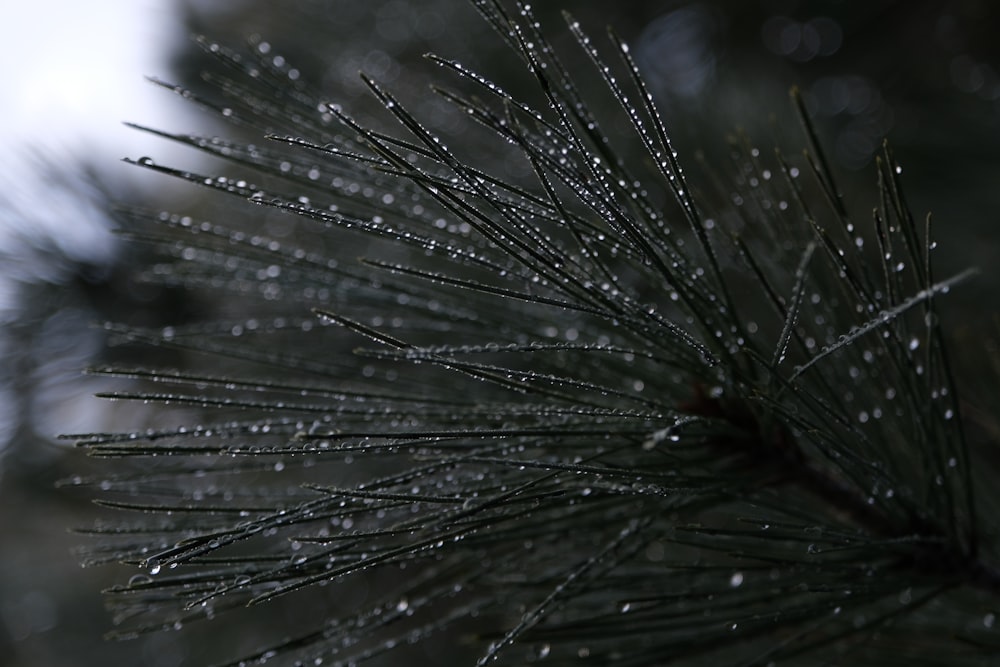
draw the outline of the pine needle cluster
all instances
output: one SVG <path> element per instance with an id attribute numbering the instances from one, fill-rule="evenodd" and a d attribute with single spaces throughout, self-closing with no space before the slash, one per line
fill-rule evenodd
<path id="1" fill-rule="evenodd" d="M 141 277 L 239 304 L 210 321 L 152 330 L 106 325 L 119 343 L 169 350 L 176 365 L 99 366 L 90 372 L 133 379 L 133 389 L 108 398 L 170 405 L 183 425 L 149 431 L 68 435 L 106 464 L 107 475 L 77 481 L 115 512 L 92 528 L 86 561 L 127 563 L 134 576 L 107 594 L 123 636 L 244 618 L 230 664 L 330 665 L 443 663 L 644 665 L 979 664 L 1000 651 L 993 629 L 1000 582 L 992 520 L 977 513 L 983 486 L 977 486 L 936 303 L 973 271 L 942 278 L 934 274 L 931 218 L 916 218 L 906 205 L 899 167 L 886 146 L 875 165 L 876 195 L 865 211 L 849 210 L 796 92 L 803 150 L 759 149 L 746 137 L 733 140 L 731 165 L 701 164 L 688 176 L 627 45 L 613 33 L 598 41 L 567 15 L 576 52 L 558 55 L 528 6 L 473 0 L 536 87 L 531 103 L 446 57 L 430 56 L 446 81 L 432 93 L 469 120 L 471 144 L 451 143 L 377 81 L 364 77 L 383 117 L 358 117 L 311 88 L 263 41 L 240 53 L 202 39 L 228 73 L 212 75 L 215 98 L 163 84 L 260 139 L 252 143 L 145 129 L 228 161 L 226 175 L 192 173 L 141 158 L 135 164 L 251 203 L 220 224 L 180 213 L 122 208 L 122 234 L 162 255 Z"/>

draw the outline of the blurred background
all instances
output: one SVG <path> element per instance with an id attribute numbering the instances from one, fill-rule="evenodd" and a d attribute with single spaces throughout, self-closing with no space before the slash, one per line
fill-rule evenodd
<path id="1" fill-rule="evenodd" d="M 10 0 L 0 10 L 5 57 L 0 170 L 0 573 L 0 665 L 22 667 L 133 664 L 173 666 L 196 664 L 197 650 L 174 635 L 158 635 L 124 643 L 101 641 L 111 626 L 98 592 L 124 575 L 113 568 L 81 570 L 71 549 L 83 539 L 68 529 L 92 523 L 95 513 L 88 502 L 57 488 L 58 481 L 87 472 L 90 463 L 55 435 L 147 427 L 161 417 L 150 408 L 113 409 L 91 395 L 109 384 L 80 374 L 85 366 L 114 359 L 97 324 L 108 320 L 150 326 L 198 318 L 210 305 L 130 280 L 145 256 L 114 237 L 113 202 L 128 202 L 210 218 L 224 214 L 204 192 L 125 164 L 119 158 L 147 156 L 190 170 L 206 169 L 203 156 L 123 126 L 125 120 L 174 132 L 235 133 L 161 87 L 143 81 L 147 75 L 200 89 L 200 71 L 213 66 L 189 36 L 198 33 L 240 49 L 248 39 L 266 40 L 304 79 L 348 107 L 367 104 L 357 73 L 361 69 L 395 90 L 421 92 L 435 69 L 420 58 L 428 50 L 456 59 L 506 84 L 516 78 L 518 65 L 464 0 L 292 0 L 137 0 L 129 1 Z M 738 127 L 763 147 L 799 132 L 787 98 L 790 85 L 799 85 L 855 211 L 870 209 L 874 188 L 873 156 L 888 136 L 899 158 L 915 215 L 934 211 L 942 277 L 973 263 L 984 269 L 977 281 L 947 298 L 961 357 L 972 367 L 985 354 L 998 354 L 985 337 L 994 336 L 998 274 L 1000 183 L 1000 5 L 986 0 L 848 2 L 844 0 L 646 0 L 624 3 L 570 0 L 536 9 L 569 62 L 585 65 L 565 33 L 559 8 L 569 9 L 595 37 L 610 23 L 631 44 L 683 156 L 702 150 L 709 161 L 726 158 L 726 140 Z"/>

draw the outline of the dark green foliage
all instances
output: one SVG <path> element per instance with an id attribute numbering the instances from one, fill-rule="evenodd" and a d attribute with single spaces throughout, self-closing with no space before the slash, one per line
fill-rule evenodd
<path id="1" fill-rule="evenodd" d="M 245 621 L 246 664 L 358 664 L 391 651 L 390 661 L 424 664 L 418 648 L 426 642 L 438 661 L 614 665 L 703 664 L 981 664 L 998 653 L 992 609 L 1000 586 L 991 517 L 977 516 L 977 491 L 935 303 L 971 272 L 935 277 L 930 219 L 916 220 L 905 204 L 898 167 L 887 147 L 875 167 L 878 187 L 868 210 L 849 211 L 807 120 L 804 151 L 758 150 L 747 138 L 733 141 L 733 165 L 704 165 L 689 180 L 626 46 L 616 36 L 592 42 L 572 18 L 566 20 L 580 50 L 560 61 L 527 8 L 512 16 L 501 4 L 475 2 L 535 81 L 531 106 L 445 57 L 433 57 L 448 85 L 434 92 L 475 124 L 456 145 L 438 136 L 377 81 L 364 79 L 386 116 L 362 121 L 290 76 L 260 45 L 242 56 L 205 41 L 230 73 L 212 78 L 221 99 L 194 99 L 262 138 L 254 144 L 165 134 L 229 161 L 239 176 L 204 176 L 137 160 L 142 165 L 264 206 L 269 229 L 237 207 L 226 225 L 135 209 L 121 211 L 126 234 L 163 252 L 144 278 L 254 303 L 254 319 L 233 319 L 246 305 L 209 322 L 150 331 L 107 325 L 120 341 L 177 350 L 179 367 L 99 368 L 92 372 L 134 378 L 136 390 L 110 398 L 175 404 L 180 427 L 145 432 L 70 436 L 107 463 L 112 476 L 80 482 L 101 487 L 100 503 L 137 514 L 95 527 L 90 562 L 123 561 L 142 572 L 108 594 L 126 635 L 202 622 L 248 604 L 278 613 Z"/>

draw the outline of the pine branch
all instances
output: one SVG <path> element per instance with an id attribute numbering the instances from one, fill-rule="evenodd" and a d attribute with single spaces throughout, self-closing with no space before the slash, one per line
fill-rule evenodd
<path id="1" fill-rule="evenodd" d="M 142 278 L 236 299 L 245 315 L 155 331 L 107 325 L 120 342 L 178 350 L 187 366 L 98 368 L 93 373 L 131 378 L 135 388 L 106 398 L 197 408 L 200 422 L 156 431 L 67 435 L 107 462 L 109 477 L 77 481 L 99 493 L 99 504 L 141 519 L 95 526 L 89 563 L 120 561 L 145 572 L 107 593 L 126 636 L 239 614 L 242 605 L 289 610 L 302 599 L 321 611 L 309 627 L 283 628 L 234 664 L 355 664 L 444 636 L 475 634 L 479 661 L 615 664 L 886 664 L 887 656 L 913 664 L 981 664 L 1000 651 L 990 631 L 1000 583 L 993 529 L 975 509 L 986 489 L 972 488 L 973 468 L 936 303 L 975 271 L 934 279 L 930 220 L 919 226 L 905 204 L 897 165 L 886 147 L 876 168 L 878 192 L 870 232 L 850 213 L 796 92 L 807 147 L 800 160 L 751 148 L 737 169 L 760 176 L 738 187 L 755 208 L 721 204 L 683 170 L 662 117 L 624 41 L 610 32 L 611 62 L 571 16 L 565 20 L 580 52 L 558 55 L 527 6 L 473 1 L 521 63 L 547 104 L 538 109 L 456 62 L 432 55 L 454 87 L 435 86 L 434 93 L 495 138 L 494 153 L 474 156 L 428 128 L 394 92 L 361 75 L 396 130 L 360 120 L 276 67 L 270 51 L 242 55 L 202 39 L 200 44 L 228 68 L 227 77 L 211 76 L 221 101 L 158 82 L 268 142 L 257 145 L 135 127 L 228 159 L 236 175 L 203 175 L 137 158 L 134 164 L 235 198 L 229 227 L 174 214 L 122 209 L 127 237 L 164 255 Z M 280 241 L 241 227 L 238 199 L 298 220 L 295 234 Z M 370 589 L 363 603 L 344 609 L 337 596 L 359 584 Z M 532 177 L 514 180 L 500 168 L 514 155 Z M 590 77 L 603 83 L 605 96 L 584 94 L 574 82 Z"/>

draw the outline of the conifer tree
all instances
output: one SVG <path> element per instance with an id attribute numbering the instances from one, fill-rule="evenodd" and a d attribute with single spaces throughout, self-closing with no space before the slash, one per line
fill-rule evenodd
<path id="1" fill-rule="evenodd" d="M 473 0 L 535 89 L 522 97 L 442 54 L 429 56 L 442 75 L 432 93 L 472 124 L 454 143 L 387 87 L 361 74 L 382 115 L 355 113 L 311 87 L 260 39 L 242 53 L 205 39 L 200 45 L 227 68 L 210 79 L 215 94 L 168 86 L 258 139 L 234 141 L 142 128 L 227 161 L 219 174 L 192 173 L 142 157 L 135 165 L 209 189 L 232 202 L 227 220 L 209 222 L 177 213 L 121 208 L 122 234 L 162 255 L 141 278 L 225 298 L 213 320 L 150 330 L 107 324 L 117 342 L 172 351 L 171 365 L 106 366 L 90 372 L 134 379 L 134 389 L 107 398 L 160 403 L 178 414 L 175 429 L 68 435 L 105 463 L 106 475 L 81 480 L 112 513 L 92 529 L 87 561 L 126 563 L 132 578 L 107 592 L 121 636 L 231 624 L 238 638 L 223 650 L 233 664 L 428 664 L 561 664 L 642 665 L 984 664 L 1000 652 L 993 629 L 999 581 L 990 484 L 976 479 L 937 303 L 975 271 L 936 275 L 932 221 L 907 208 L 900 167 L 886 145 L 873 168 L 875 198 L 859 211 L 850 209 L 796 91 L 790 100 L 803 124 L 799 148 L 758 148 L 749 137 L 732 141 L 733 164 L 699 164 L 679 154 L 628 47 L 612 30 L 599 40 L 566 15 L 575 51 L 558 52 L 528 6 Z"/>

